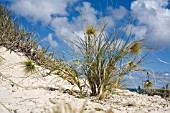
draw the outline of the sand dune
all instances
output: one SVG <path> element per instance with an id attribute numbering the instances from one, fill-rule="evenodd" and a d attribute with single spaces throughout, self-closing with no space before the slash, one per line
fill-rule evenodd
<path id="1" fill-rule="evenodd" d="M 49 113 L 53 107 L 60 106 L 60 101 L 64 100 L 72 105 L 74 109 L 78 109 L 79 110 L 82 106 L 86 99 L 79 99 L 74 96 L 67 93 L 63 93 L 64 90 L 69 89 L 78 89 L 73 85 L 72 85 L 57 75 L 51 75 L 45 76 L 47 70 L 39 66 L 36 66 L 37 71 L 33 74 L 25 74 L 23 66 L 21 62 L 28 60 L 24 55 L 20 53 L 16 53 L 7 51 L 5 47 L 0 47 L 1 64 L 0 65 L 0 113 L 31 113 L 29 112 L 38 113 Z M 99 101 L 94 97 L 89 98 L 89 100 L 86 105 L 86 112 L 92 111 L 95 112 L 104 112 L 102 111 L 95 111 L 95 108 L 101 108 L 102 110 L 106 110 L 111 108 L 115 113 L 144 113 L 148 112 L 157 113 L 170 113 L 170 102 L 165 100 L 158 96 L 150 97 L 145 95 L 141 95 L 125 90 L 118 90 L 117 88 L 116 93 L 111 95 L 103 101 Z"/>

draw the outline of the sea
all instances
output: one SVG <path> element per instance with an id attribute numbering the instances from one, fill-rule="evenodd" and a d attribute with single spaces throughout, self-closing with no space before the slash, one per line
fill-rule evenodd
<path id="1" fill-rule="evenodd" d="M 130 89 L 137 89 L 140 85 L 140 88 L 144 88 L 144 81 L 149 80 L 153 83 L 152 84 L 151 88 L 154 89 L 158 89 L 164 87 L 166 87 L 167 84 L 169 84 L 168 87 L 169 90 L 170 88 L 170 72 L 160 72 L 150 75 L 140 73 L 142 74 L 139 74 L 139 73 L 135 75 L 136 74 L 133 74 L 125 75 L 122 80 L 122 83 L 124 83 L 127 85 L 123 86 L 123 88 Z"/>

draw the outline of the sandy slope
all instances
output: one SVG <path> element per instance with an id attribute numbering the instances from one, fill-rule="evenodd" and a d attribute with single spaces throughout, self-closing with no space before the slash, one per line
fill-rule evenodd
<path id="1" fill-rule="evenodd" d="M 35 112 L 33 113 L 47 112 L 51 107 L 56 105 L 53 103 L 58 103 L 62 100 L 66 100 L 68 104 L 69 103 L 72 103 L 73 107 L 80 108 L 83 104 L 85 100 L 86 99 L 81 99 L 75 98 L 72 96 L 66 93 L 62 93 L 64 89 L 68 89 L 75 88 L 75 87 L 56 75 L 52 75 L 44 77 L 45 72 L 41 71 L 41 67 L 36 66 L 38 70 L 37 73 L 29 75 L 30 74 L 25 74 L 23 67 L 21 63 L 22 62 L 27 60 L 28 59 L 21 54 L 17 54 L 13 52 L 11 53 L 4 48 L 0 47 L 0 55 L 3 59 L 3 61 L 1 65 L 0 66 L 0 113 L 6 113 L 10 112 L 7 110 L 15 111 L 18 113 L 26 113 Z M 51 91 L 50 87 L 51 88 L 55 88 L 54 91 Z M 97 105 L 97 103 L 96 103 L 91 106 Z"/>
<path id="2" fill-rule="evenodd" d="M 37 73 L 29 75 L 30 74 L 25 74 L 23 67 L 21 63 L 22 62 L 28 59 L 23 55 L 21 53 L 17 54 L 13 52 L 11 53 L 4 48 L 0 46 L 0 55 L 4 61 L 0 65 L 0 113 L 31 113 L 29 112 L 38 113 L 48 113 L 51 109 L 53 107 L 60 105 L 61 100 L 65 100 L 66 102 L 71 104 L 75 109 L 80 109 L 86 99 L 80 99 L 63 92 L 66 89 L 73 89 L 71 88 L 77 89 L 75 87 L 56 75 L 52 75 L 44 77 L 46 70 L 44 70 L 40 67 L 37 66 Z M 119 113 L 125 112 L 134 113 L 132 112 L 141 113 L 149 112 L 158 113 L 160 112 L 165 113 L 170 113 L 170 105 L 169 101 L 166 101 L 158 96 L 153 97 L 149 97 L 145 95 L 140 95 L 127 91 L 122 92 L 119 90 L 119 95 L 112 95 L 107 99 L 101 102 L 95 101 L 95 98 L 90 98 L 95 102 L 88 101 L 86 106 L 87 112 L 90 110 L 95 111 L 94 108 L 101 108 L 104 110 L 112 108 L 114 112 Z M 129 106 L 131 101 L 133 101 L 133 106 Z"/>

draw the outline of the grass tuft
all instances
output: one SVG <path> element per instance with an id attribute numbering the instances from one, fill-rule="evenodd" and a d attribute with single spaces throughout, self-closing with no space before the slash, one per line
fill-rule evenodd
<path id="1" fill-rule="evenodd" d="M 146 80 L 145 82 L 144 80 L 144 88 L 148 88 L 152 86 L 153 85 L 151 81 L 150 80 Z"/>
<path id="2" fill-rule="evenodd" d="M 24 71 L 27 73 L 33 73 L 36 69 L 36 68 L 32 61 L 30 60 L 23 62 L 24 67 Z"/>

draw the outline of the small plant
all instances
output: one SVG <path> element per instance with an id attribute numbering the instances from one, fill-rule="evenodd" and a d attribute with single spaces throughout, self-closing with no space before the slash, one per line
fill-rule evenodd
<path id="1" fill-rule="evenodd" d="M 146 80 L 145 82 L 144 80 L 144 88 L 149 88 L 153 85 L 151 81 L 150 80 Z"/>
<path id="2" fill-rule="evenodd" d="M 32 61 L 30 60 L 23 62 L 24 67 L 24 71 L 27 73 L 33 73 L 36 69 L 36 68 Z"/>
<path id="3" fill-rule="evenodd" d="M 98 107 L 94 108 L 96 111 L 103 111 L 103 109 Z"/>
<path id="4" fill-rule="evenodd" d="M 145 80 L 144 83 L 144 88 L 146 89 L 146 93 L 149 95 L 153 95 L 153 93 L 151 89 L 150 89 L 153 85 L 153 83 L 148 79 L 149 80 Z"/>

